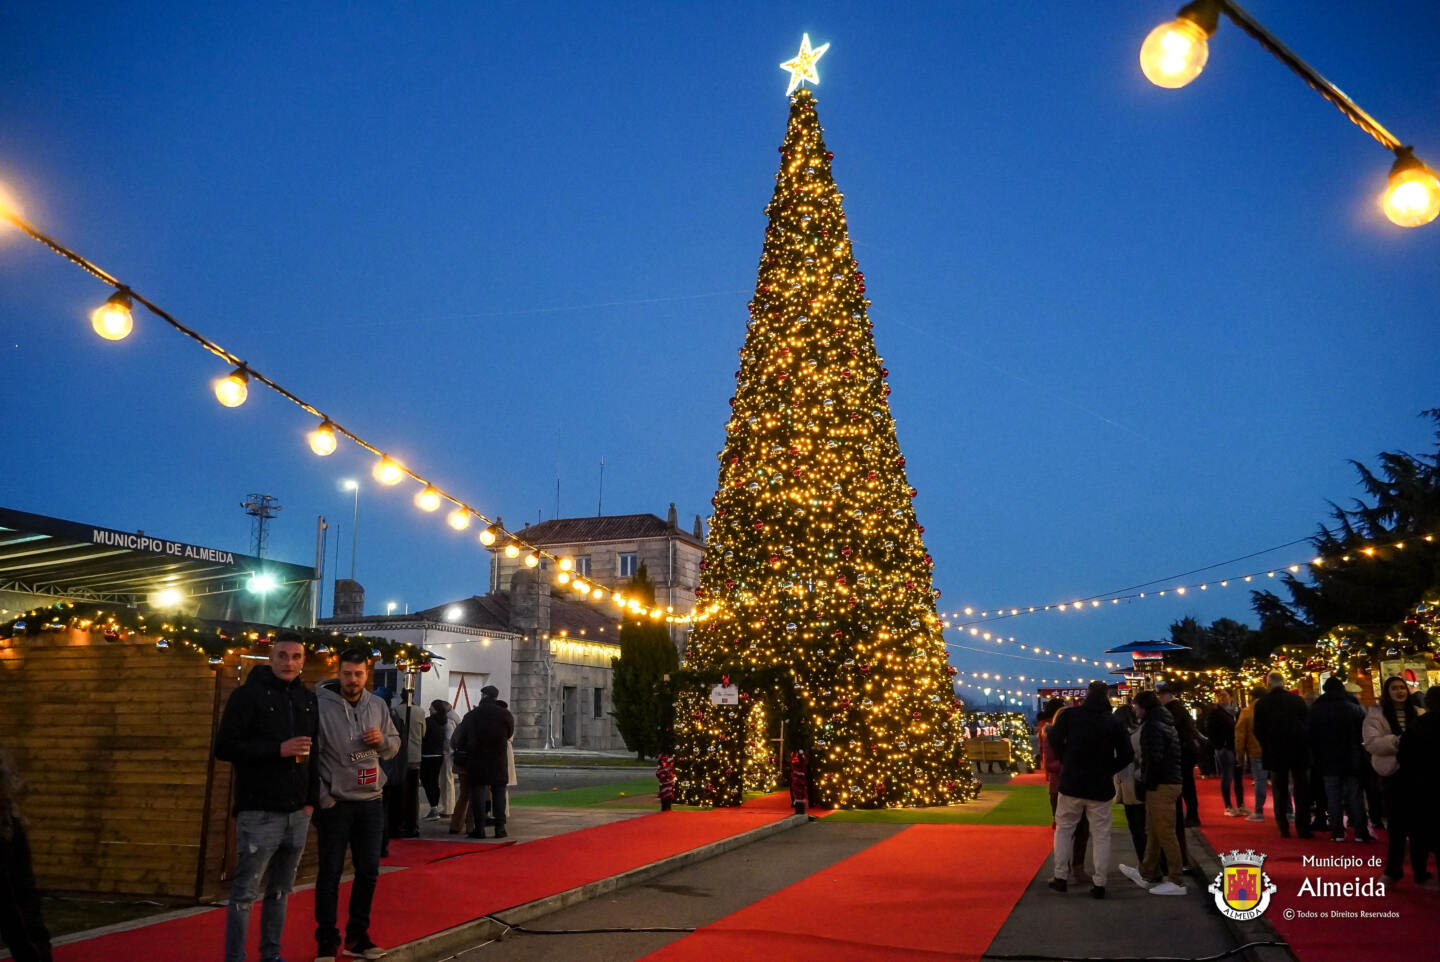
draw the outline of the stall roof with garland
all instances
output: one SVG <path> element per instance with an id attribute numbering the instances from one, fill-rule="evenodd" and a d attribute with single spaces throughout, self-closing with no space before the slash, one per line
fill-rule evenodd
<path id="1" fill-rule="evenodd" d="M 117 643 L 136 637 L 153 638 L 156 648 L 191 651 L 207 656 L 213 665 L 221 663 L 226 654 L 268 643 L 283 633 L 297 634 L 308 651 L 320 655 L 336 653 L 350 646 L 369 647 L 372 657 L 391 664 L 425 670 L 439 656 L 423 648 L 380 637 L 320 628 L 285 628 L 247 623 L 225 623 L 147 613 L 135 609 L 64 603 L 32 609 L 0 625 L 0 644 L 9 645 L 44 632 L 72 628 L 99 634 L 106 642 Z"/>

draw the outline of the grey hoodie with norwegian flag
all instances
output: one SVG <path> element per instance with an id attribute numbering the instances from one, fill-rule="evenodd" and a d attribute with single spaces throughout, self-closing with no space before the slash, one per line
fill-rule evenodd
<path id="1" fill-rule="evenodd" d="M 367 689 L 353 705 L 340 693 L 338 680 L 333 679 L 316 686 L 319 709 L 319 801 L 322 809 L 330 807 L 336 801 L 369 801 L 381 798 L 386 779 L 379 761 L 395 756 L 400 747 L 400 738 L 384 701 Z M 365 745 L 362 732 L 373 727 L 382 731 L 382 744 L 376 747 Z"/>

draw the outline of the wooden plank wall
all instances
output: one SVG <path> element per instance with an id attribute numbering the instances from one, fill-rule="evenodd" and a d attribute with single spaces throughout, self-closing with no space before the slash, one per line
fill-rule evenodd
<path id="1" fill-rule="evenodd" d="M 0 648 L 0 743 L 8 747 L 25 782 L 19 808 L 29 821 L 37 881 L 46 891 L 146 896 L 189 901 L 226 896 L 235 858 L 231 798 L 231 765 L 212 760 L 213 736 L 224 700 L 238 684 L 239 674 L 264 661 L 232 655 L 223 666 L 211 667 L 205 657 L 189 650 L 157 650 L 154 639 L 137 636 L 110 643 L 98 632 L 68 629 L 12 638 Z M 314 880 L 316 859 L 313 832 L 296 883 Z M 334 674 L 322 658 L 307 664 L 305 681 L 312 684 Z"/>
<path id="2" fill-rule="evenodd" d="M 37 881 L 46 890 L 194 898 L 216 672 L 196 653 L 156 650 L 152 638 L 106 643 L 100 633 L 69 629 L 14 638 L 0 653 L 0 729 L 26 784 L 20 810 L 29 819 Z"/>

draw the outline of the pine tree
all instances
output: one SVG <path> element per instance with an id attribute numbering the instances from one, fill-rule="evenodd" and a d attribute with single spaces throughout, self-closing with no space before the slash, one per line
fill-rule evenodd
<path id="1" fill-rule="evenodd" d="M 962 728 L 936 609 L 931 570 L 888 403 L 887 371 L 873 344 L 864 280 L 852 252 L 845 217 L 809 89 L 794 95 L 769 217 L 721 462 L 697 604 L 700 617 L 686 652 L 687 684 L 678 695 L 676 718 L 678 798 L 693 804 L 738 804 L 747 763 L 745 707 L 711 706 L 706 685 L 727 678 L 786 722 L 788 747 L 808 750 L 814 799 L 822 804 L 850 808 L 947 804 L 973 797 L 979 789 L 963 759 Z"/>
<path id="2" fill-rule="evenodd" d="M 664 744 L 673 722 L 664 679 L 678 670 L 679 658 L 666 624 L 648 618 L 624 618 L 619 631 L 620 657 L 612 660 L 614 719 L 628 750 L 636 752 L 637 758 L 654 757 L 668 746 Z M 625 596 L 653 604 L 654 587 L 644 564 L 624 589 Z"/>

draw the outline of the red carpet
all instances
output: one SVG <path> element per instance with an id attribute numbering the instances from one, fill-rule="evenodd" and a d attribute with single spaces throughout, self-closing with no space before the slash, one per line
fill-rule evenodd
<path id="1" fill-rule="evenodd" d="M 1198 782 L 1203 834 L 1218 854 L 1251 849 L 1268 856 L 1263 868 L 1277 887 L 1264 917 L 1290 945 L 1299 962 L 1339 962 L 1375 958 L 1416 959 L 1437 957 L 1434 914 L 1440 907 L 1440 893 L 1415 888 L 1407 859 L 1401 884 L 1382 897 L 1353 896 L 1325 897 L 1298 894 L 1305 879 L 1336 883 L 1363 881 L 1380 875 L 1382 868 L 1363 865 L 1356 867 L 1305 866 L 1303 857 L 1385 858 L 1385 835 L 1372 844 L 1331 843 L 1326 832 L 1316 833 L 1315 839 L 1281 838 L 1273 815 L 1273 792 L 1267 796 L 1264 823 L 1226 816 L 1216 778 Z M 1399 917 L 1351 917 L 1334 913 L 1397 912 Z M 1246 781 L 1246 802 L 1254 806 L 1253 783 Z M 1315 912 L 1319 917 L 1300 917 L 1300 912 Z M 1293 919 L 1285 919 L 1287 909 L 1297 914 Z"/>
<path id="2" fill-rule="evenodd" d="M 913 960 L 975 960 L 985 951 L 1053 847 L 1049 828 L 1028 826 L 914 825 L 867 849 L 644 957 L 649 962 L 703 962 L 731 958 L 866 962 Z"/>
<path id="3" fill-rule="evenodd" d="M 655 813 L 518 845 L 496 847 L 482 855 L 442 859 L 380 876 L 372 914 L 371 938 L 383 946 L 398 945 L 507 908 L 614 875 L 777 821 L 783 813 L 727 809 L 698 813 Z M 56 962 L 191 962 L 223 956 L 224 909 L 217 910 L 55 948 Z M 313 888 L 291 895 L 282 953 L 291 960 L 314 956 Z M 252 909 L 250 947 L 252 959 L 258 944 L 259 902 Z M 343 931 L 350 885 L 342 883 L 339 899 L 340 927 Z M 434 844 L 439 854 L 443 843 L 410 843 L 406 846 Z"/>
<path id="4" fill-rule="evenodd" d="M 1044 785 L 1048 784 L 1047 775 L 1043 772 L 1032 772 L 1030 773 L 1018 774 L 1009 779 L 1004 786 L 1035 785 Z"/>
<path id="5" fill-rule="evenodd" d="M 494 842 L 461 841 L 456 839 L 436 840 L 411 839 L 407 840 L 394 839 L 389 843 L 390 856 L 382 860 L 382 867 L 416 867 L 459 855 L 484 854 L 516 843 Z"/>
<path id="6" fill-rule="evenodd" d="M 762 796 L 743 802 L 742 806 L 743 810 L 793 814 L 793 806 L 790 794 L 787 790 Z M 823 817 L 829 814 L 831 810 L 819 808 L 809 808 L 807 814 L 817 817 Z"/>

